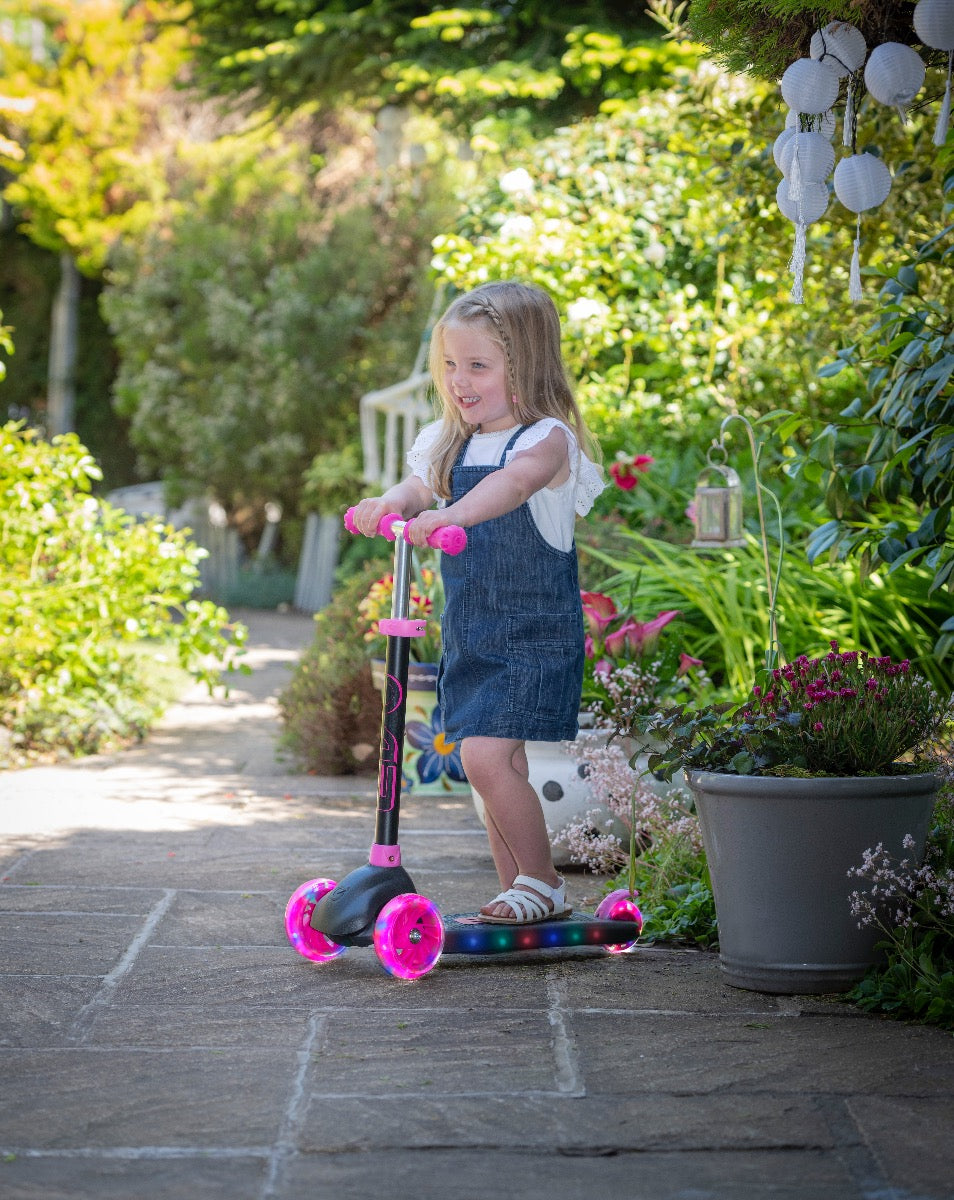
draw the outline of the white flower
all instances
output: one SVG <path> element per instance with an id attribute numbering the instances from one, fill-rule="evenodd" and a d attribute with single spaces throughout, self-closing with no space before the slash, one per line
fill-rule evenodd
<path id="1" fill-rule="evenodd" d="M 657 241 L 652 241 L 646 247 L 643 253 L 644 259 L 653 266 L 659 267 L 665 262 L 667 255 L 666 247 L 661 243 Z"/>
<path id="2" fill-rule="evenodd" d="M 502 224 L 499 230 L 500 239 L 513 241 L 526 240 L 534 234 L 534 224 L 530 216 L 520 215 L 515 215 L 507 218 Z"/>
<path id="3" fill-rule="evenodd" d="M 582 323 L 592 319 L 602 319 L 608 314 L 609 310 L 605 304 L 593 298 L 581 297 L 571 303 L 567 308 L 567 316 L 570 321 Z"/>
<path id="4" fill-rule="evenodd" d="M 518 168 L 505 173 L 499 180 L 499 185 L 502 191 L 508 195 L 531 194 L 535 187 L 534 181 L 526 169 Z"/>

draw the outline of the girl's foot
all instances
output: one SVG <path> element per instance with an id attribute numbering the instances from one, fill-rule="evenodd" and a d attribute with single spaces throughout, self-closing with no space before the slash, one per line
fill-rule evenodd
<path id="1" fill-rule="evenodd" d="M 566 903 L 565 890 L 565 880 L 559 876 L 557 885 L 553 888 L 544 881 L 524 875 L 517 875 L 511 888 L 501 893 L 479 911 L 486 922 L 519 925 L 532 924 L 568 916 L 572 910 Z"/>

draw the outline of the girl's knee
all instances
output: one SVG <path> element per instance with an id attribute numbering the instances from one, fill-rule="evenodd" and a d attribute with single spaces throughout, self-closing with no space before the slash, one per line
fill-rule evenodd
<path id="1" fill-rule="evenodd" d="M 481 792 L 481 782 L 488 783 L 501 778 L 514 769 L 513 762 L 515 751 L 521 744 L 502 739 L 473 737 L 464 739 L 461 744 L 461 758 L 467 778 L 476 789 Z"/>

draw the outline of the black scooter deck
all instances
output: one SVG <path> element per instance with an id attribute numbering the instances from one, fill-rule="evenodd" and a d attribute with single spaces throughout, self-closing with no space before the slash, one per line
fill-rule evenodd
<path id="1" fill-rule="evenodd" d="M 442 915 L 444 930 L 444 953 L 482 955 L 540 950 L 549 948 L 622 945 L 636 941 L 642 928 L 637 922 L 602 918 L 582 912 L 575 912 L 567 917 L 528 925 L 513 925 L 489 923 L 477 914 Z"/>

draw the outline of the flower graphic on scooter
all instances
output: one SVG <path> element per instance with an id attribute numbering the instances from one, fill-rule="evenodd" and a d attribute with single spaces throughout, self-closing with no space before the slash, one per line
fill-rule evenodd
<path id="1" fill-rule="evenodd" d="M 466 782 L 458 743 L 445 740 L 442 715 L 438 704 L 434 706 L 430 723 L 414 720 L 408 722 L 405 731 L 406 740 L 418 752 L 417 773 L 422 784 L 436 782 L 443 774 L 455 782 Z"/>

